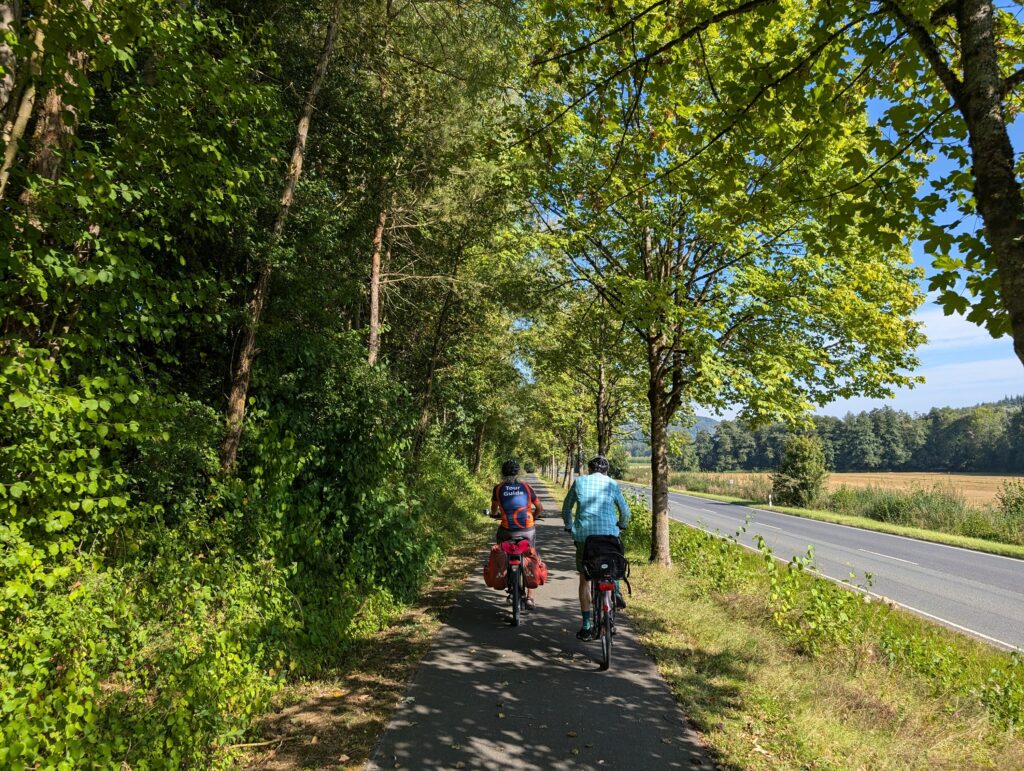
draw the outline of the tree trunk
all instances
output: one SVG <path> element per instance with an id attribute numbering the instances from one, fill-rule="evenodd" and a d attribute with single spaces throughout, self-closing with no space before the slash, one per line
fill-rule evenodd
<path id="1" fill-rule="evenodd" d="M 4 69 L 0 77 L 0 115 L 6 115 L 8 111 L 8 105 L 14 95 L 17 78 L 18 67 L 17 58 L 12 47 L 7 41 L 8 37 L 18 39 L 21 16 L 21 4 L 20 0 L 0 2 L 0 68 Z"/>
<path id="2" fill-rule="evenodd" d="M 1024 364 L 1024 202 L 1014 168 L 1014 152 L 1006 130 L 1003 97 L 1004 85 L 997 62 L 995 31 L 995 8 L 990 0 L 963 0 L 957 4 L 956 16 L 960 37 L 963 80 L 962 96 L 958 103 L 968 128 L 975 181 L 974 192 L 987 237 L 993 251 L 1003 305 L 1009 316 L 1015 353 Z"/>
<path id="3" fill-rule="evenodd" d="M 4 115 L 3 137 L 4 145 L 4 154 L 0 169 L 0 202 L 4 198 L 12 169 L 16 160 L 19 147 L 26 131 L 35 107 L 36 87 L 34 80 L 38 76 L 42 61 L 45 36 L 45 18 L 38 20 L 33 42 L 33 47 L 27 64 L 19 69 L 11 92 L 8 97 Z"/>
<path id="4" fill-rule="evenodd" d="M 369 290 L 369 325 L 368 364 L 373 367 L 378 359 L 380 343 L 379 335 L 381 263 L 383 236 L 387 218 L 387 208 L 382 208 L 379 214 L 374 231 L 372 244 L 370 281 Z"/>
<path id="5" fill-rule="evenodd" d="M 273 254 L 282 237 L 298 181 L 301 175 L 310 123 L 316 100 L 324 79 L 336 40 L 337 26 L 344 0 L 334 1 L 323 45 L 297 126 L 295 141 L 276 216 L 260 272 L 247 305 L 247 315 L 241 343 L 233 363 L 231 385 L 226 411 L 226 434 L 220 448 L 222 470 L 231 470 L 235 465 L 244 425 L 244 420 L 253 363 L 256 353 L 256 332 L 268 296 Z"/>
<path id="6" fill-rule="evenodd" d="M 572 453 L 572 448 L 570 444 L 566 451 L 566 460 L 562 483 L 563 489 L 569 489 L 570 484 Z"/>
<path id="7" fill-rule="evenodd" d="M 486 420 L 481 422 L 477 430 L 474 440 L 473 452 L 471 462 L 471 470 L 474 475 L 478 475 L 481 469 L 483 448 L 486 434 Z"/>
<path id="8" fill-rule="evenodd" d="M 432 410 L 432 399 L 434 379 L 442 344 L 446 336 L 444 330 L 454 294 L 450 286 L 446 293 L 444 302 L 439 314 L 428 365 L 424 391 L 421 403 L 421 410 L 414 441 L 412 456 L 414 460 L 418 459 L 422 450 L 429 427 Z"/>
<path id="9" fill-rule="evenodd" d="M 602 360 L 598 366 L 598 385 L 596 397 L 596 429 L 598 444 L 598 454 L 607 457 L 610 448 L 612 428 L 609 417 L 609 397 L 605 364 Z"/>
<path id="10" fill-rule="evenodd" d="M 671 565 L 671 555 L 669 545 L 668 500 L 668 479 L 669 475 L 668 456 L 668 414 L 667 397 L 662 384 L 657 350 L 650 343 L 648 347 L 649 369 L 649 382 L 648 395 L 650 410 L 652 515 L 652 533 L 650 562 L 666 566 Z"/>
<path id="11" fill-rule="evenodd" d="M 46 179 L 53 181 L 59 179 L 62 160 L 70 146 L 78 125 L 78 111 L 66 103 L 61 92 L 56 88 L 50 88 L 39 107 L 32 143 L 31 171 Z M 65 77 L 70 82 L 74 80 L 73 70 L 83 71 L 87 63 L 87 55 L 81 52 L 74 52 L 68 56 L 71 69 Z M 28 190 L 22 193 L 23 202 L 27 202 Z"/>

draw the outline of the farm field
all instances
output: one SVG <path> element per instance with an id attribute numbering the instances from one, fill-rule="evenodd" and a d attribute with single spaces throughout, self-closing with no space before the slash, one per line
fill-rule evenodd
<path id="1" fill-rule="evenodd" d="M 833 490 L 844 485 L 848 487 L 883 487 L 901 489 L 909 489 L 915 487 L 925 487 L 930 488 L 936 485 L 947 485 L 961 494 L 969 503 L 982 504 L 992 503 L 995 499 L 996 494 L 1005 481 L 1021 478 L 1009 475 L 962 474 L 935 472 L 845 472 L 831 474 L 828 483 L 829 490 Z"/>
<path id="2" fill-rule="evenodd" d="M 1020 478 L 1012 475 L 999 475 L 934 472 L 834 472 L 829 475 L 827 486 L 830 492 L 842 487 L 855 488 L 875 487 L 900 490 L 923 488 L 930 489 L 938 485 L 950 488 L 960 494 L 970 504 L 985 505 L 994 503 L 996 494 L 1005 481 Z M 766 472 L 740 472 L 717 473 L 707 472 L 706 476 L 724 480 L 735 480 L 738 487 L 755 479 L 763 479 L 765 485 L 771 485 L 768 481 L 770 474 Z M 631 464 L 631 471 L 635 479 L 650 480 L 649 463 L 645 462 Z"/>

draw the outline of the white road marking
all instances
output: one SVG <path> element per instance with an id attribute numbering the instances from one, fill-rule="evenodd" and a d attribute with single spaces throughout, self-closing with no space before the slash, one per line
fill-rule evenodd
<path id="1" fill-rule="evenodd" d="M 719 513 L 712 510 L 705 508 L 700 508 L 700 510 L 705 512 L 714 514 Z"/>
<path id="2" fill-rule="evenodd" d="M 763 523 L 753 522 L 750 524 L 754 527 L 764 527 L 778 530 L 782 531 L 782 528 L 775 526 Z"/>
<path id="3" fill-rule="evenodd" d="M 913 562 L 908 560 L 887 555 L 876 552 L 869 550 L 860 548 L 859 551 L 871 554 L 876 556 L 898 561 L 909 564 L 915 565 L 919 565 L 919 563 Z"/>
<path id="4" fill-rule="evenodd" d="M 1011 650 L 1024 650 L 1019 646 L 1006 642 L 961 625 L 955 623 L 893 599 L 869 592 L 870 595 L 893 603 L 903 608 L 934 620 L 946 625 L 997 644 Z"/>

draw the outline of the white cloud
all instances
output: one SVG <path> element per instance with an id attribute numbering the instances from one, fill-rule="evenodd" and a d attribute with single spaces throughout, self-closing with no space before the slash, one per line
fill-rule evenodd
<path id="1" fill-rule="evenodd" d="M 839 415 L 886 406 L 912 413 L 923 413 L 934 407 L 964 407 L 1024 393 L 1024 365 L 1013 355 L 976 361 L 947 363 L 923 368 L 916 373 L 925 377 L 926 382 L 913 389 L 905 388 L 897 390 L 893 399 L 876 399 L 858 398 L 837 401 L 820 410 L 822 414 Z"/>
<path id="2" fill-rule="evenodd" d="M 925 307 L 916 314 L 916 319 L 924 324 L 923 330 L 929 340 L 921 349 L 922 354 L 937 350 L 945 351 L 958 349 L 973 348 L 978 346 L 1003 345 L 1008 338 L 994 340 L 986 330 L 958 315 L 946 316 L 940 308 L 930 305 Z"/>

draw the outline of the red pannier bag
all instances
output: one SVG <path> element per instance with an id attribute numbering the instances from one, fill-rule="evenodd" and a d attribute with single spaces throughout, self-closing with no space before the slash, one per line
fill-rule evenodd
<path id="1" fill-rule="evenodd" d="M 535 589 L 544 584 L 548 578 L 548 573 L 546 563 L 542 561 L 536 548 L 531 547 L 523 556 L 523 566 L 525 582 L 529 589 Z"/>
<path id="2" fill-rule="evenodd" d="M 483 576 L 486 586 L 499 590 L 505 589 L 507 585 L 507 561 L 506 556 L 499 545 L 496 544 L 492 546 L 488 561 L 484 569 Z"/>

